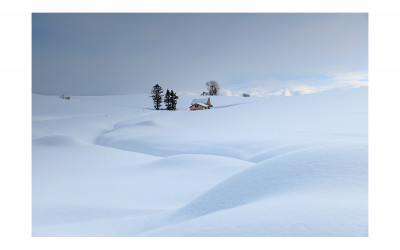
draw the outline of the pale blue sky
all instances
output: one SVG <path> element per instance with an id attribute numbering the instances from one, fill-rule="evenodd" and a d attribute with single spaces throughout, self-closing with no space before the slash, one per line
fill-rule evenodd
<path id="1" fill-rule="evenodd" d="M 95 95 L 149 93 L 152 86 L 157 83 L 165 89 L 169 88 L 179 93 L 199 94 L 206 89 L 205 81 L 214 80 L 219 82 L 224 94 L 235 95 L 245 92 L 261 96 L 280 94 L 282 89 L 289 89 L 291 93 L 310 93 L 329 88 L 366 85 L 368 80 L 368 14 L 198 14 L 32 14 L 32 88 L 34 93 L 48 94 Z"/>

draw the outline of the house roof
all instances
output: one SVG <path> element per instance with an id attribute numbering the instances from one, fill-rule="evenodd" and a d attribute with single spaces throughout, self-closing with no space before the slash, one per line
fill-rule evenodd
<path id="1" fill-rule="evenodd" d="M 199 104 L 206 104 L 208 100 L 209 99 L 193 99 L 191 103 L 191 105 L 196 104 L 196 103 Z"/>
<path id="2" fill-rule="evenodd" d="M 197 105 L 202 106 L 208 108 L 209 106 L 209 105 L 201 103 L 195 103 L 191 105 L 191 107 L 195 105 Z"/>

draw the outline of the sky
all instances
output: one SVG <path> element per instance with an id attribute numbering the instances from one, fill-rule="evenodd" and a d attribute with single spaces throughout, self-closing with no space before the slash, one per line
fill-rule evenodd
<path id="1" fill-rule="evenodd" d="M 164 90 L 172 89 L 179 94 L 187 94 L 198 95 L 207 90 L 205 83 L 213 79 L 219 83 L 222 95 L 240 95 L 245 92 L 253 96 L 264 96 L 308 94 L 329 89 L 368 86 L 368 14 L 364 13 L 256 13 L 215 14 L 197 13 L 125 13 L 103 14 L 32 13 L 32 93 L 55 95 L 104 95 L 149 93 L 155 84 L 161 85 Z"/>

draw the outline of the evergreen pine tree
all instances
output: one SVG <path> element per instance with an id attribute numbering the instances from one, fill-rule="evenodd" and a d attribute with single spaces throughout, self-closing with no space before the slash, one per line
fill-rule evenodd
<path id="1" fill-rule="evenodd" d="M 154 103 L 154 107 L 157 111 L 161 107 L 162 99 L 162 94 L 163 92 L 162 87 L 157 84 L 156 84 L 151 91 L 151 94 L 153 94 L 149 97 L 152 97 Z"/>
<path id="2" fill-rule="evenodd" d="M 166 107 L 167 110 L 171 110 L 171 94 L 172 90 L 171 92 L 167 89 L 166 93 L 164 97 L 164 103 Z"/>
<path id="3" fill-rule="evenodd" d="M 179 98 L 176 94 L 176 93 L 173 92 L 173 90 L 170 91 L 171 101 L 171 110 L 176 110 L 177 100 Z"/>

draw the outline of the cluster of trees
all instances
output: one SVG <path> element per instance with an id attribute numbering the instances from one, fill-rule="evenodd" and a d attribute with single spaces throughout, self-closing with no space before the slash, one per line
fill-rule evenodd
<path id="1" fill-rule="evenodd" d="M 59 97 L 59 98 L 67 100 L 71 99 L 70 98 L 70 96 L 65 96 L 64 94 Z"/>
<path id="2" fill-rule="evenodd" d="M 165 105 L 167 110 L 176 110 L 177 100 L 179 98 L 173 90 L 168 90 L 168 88 L 164 97 L 163 95 L 163 91 L 162 87 L 158 84 L 156 84 L 151 91 L 151 96 L 153 100 L 155 110 L 159 110 L 161 107 L 163 101 Z"/>
<path id="3" fill-rule="evenodd" d="M 168 88 L 164 97 L 163 92 L 163 91 L 162 87 L 158 84 L 157 84 L 152 88 L 151 93 L 153 95 L 149 96 L 153 99 L 154 107 L 156 110 L 160 110 L 161 106 L 162 106 L 163 101 L 166 107 L 166 110 L 176 110 L 177 99 L 179 98 L 173 90 L 168 90 Z M 219 83 L 213 80 L 211 81 L 206 82 L 206 87 L 207 85 L 208 92 L 204 92 L 200 95 L 204 96 L 206 95 L 209 96 L 215 96 L 219 95 L 220 91 L 220 88 Z"/>

